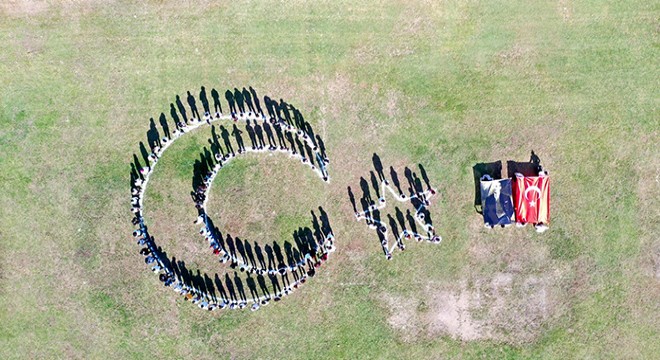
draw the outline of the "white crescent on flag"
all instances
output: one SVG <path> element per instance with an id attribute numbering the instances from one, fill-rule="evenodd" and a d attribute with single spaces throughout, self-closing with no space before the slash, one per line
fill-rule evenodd
<path id="1" fill-rule="evenodd" d="M 541 190 L 536 186 L 531 186 L 525 190 L 524 195 L 525 199 L 530 202 L 530 207 L 535 207 L 536 203 L 536 201 L 530 201 L 529 197 L 528 199 L 528 194 L 530 191 L 534 191 L 538 193 L 538 199 L 540 200 L 542 195 Z"/>

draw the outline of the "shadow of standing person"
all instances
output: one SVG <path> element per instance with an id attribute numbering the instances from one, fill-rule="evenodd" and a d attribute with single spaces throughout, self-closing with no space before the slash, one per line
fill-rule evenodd
<path id="1" fill-rule="evenodd" d="M 254 124 L 255 136 L 256 134 L 258 145 L 258 149 L 261 150 L 265 147 L 265 143 L 264 140 L 262 127 L 259 125 L 257 121 L 255 121 Z M 264 122 L 264 125 L 268 124 Z"/>
<path id="2" fill-rule="evenodd" d="M 329 161 L 328 157 L 327 157 L 325 145 L 323 141 L 319 135 L 316 135 L 316 141 L 322 157 L 325 162 L 328 163 Z"/>
<path id="3" fill-rule="evenodd" d="M 264 96 L 264 104 L 266 107 L 268 113 L 269 119 L 272 124 L 275 120 L 276 118 L 276 111 L 275 113 L 276 104 L 270 97 L 266 96 Z"/>
<path id="4" fill-rule="evenodd" d="M 225 147 L 226 148 L 228 153 L 231 153 L 231 156 L 235 156 L 235 153 L 230 140 L 230 135 L 228 131 L 224 126 L 220 125 L 219 127 L 221 132 L 221 136 L 223 140 Z"/>
<path id="5" fill-rule="evenodd" d="M 164 134 L 167 138 L 171 138 L 171 136 L 169 128 L 166 117 L 164 113 L 161 113 L 159 118 L 159 122 L 163 130 Z"/>
<path id="6" fill-rule="evenodd" d="M 245 113 L 244 101 L 242 92 L 236 88 L 234 88 L 234 94 L 233 92 L 235 102 L 238 107 L 238 108 L 242 117 Z"/>
<path id="7" fill-rule="evenodd" d="M 201 89 L 199 97 L 202 103 L 204 111 L 204 116 L 210 116 L 210 110 L 209 103 L 207 98 L 206 91 L 204 86 L 202 86 Z"/>
<path id="8" fill-rule="evenodd" d="M 284 116 L 284 118 L 286 122 L 289 126 L 293 126 L 290 113 L 289 110 L 289 105 L 281 99 L 278 108 L 279 109 L 278 113 L 278 117 L 282 120 L 281 116 L 279 115 L 279 111 L 281 111 Z"/>
<path id="9" fill-rule="evenodd" d="M 254 150 L 258 149 L 257 148 L 255 133 L 254 129 L 251 125 L 250 120 L 246 120 L 246 130 L 250 139 L 252 148 Z"/>
<path id="10" fill-rule="evenodd" d="M 418 166 L 420 170 L 421 175 L 426 185 L 428 190 L 432 189 L 431 188 L 430 181 L 425 169 L 421 164 L 418 164 Z"/>
<path id="11" fill-rule="evenodd" d="M 239 154 L 245 151 L 244 143 L 241 135 L 242 131 L 238 128 L 236 124 L 233 124 L 232 136 L 233 135 L 234 136 L 237 143 L 238 149 Z"/>
<path id="12" fill-rule="evenodd" d="M 236 109 L 234 97 L 232 91 L 228 89 L 225 93 L 225 97 L 228 103 L 232 117 L 235 117 L 237 112 Z"/>
<path id="13" fill-rule="evenodd" d="M 398 193 L 399 191 L 399 196 L 405 199 L 405 195 L 401 188 L 399 178 L 397 173 L 391 165 L 390 170 L 390 176 L 392 180 L 393 183 L 397 189 Z"/>
<path id="14" fill-rule="evenodd" d="M 172 118 L 174 122 L 177 129 L 181 129 L 184 125 L 181 121 L 177 113 L 177 111 L 173 103 L 171 103 L 170 106 L 170 115 Z"/>
<path id="15" fill-rule="evenodd" d="M 276 148 L 276 142 L 273 133 L 272 129 L 268 121 L 264 121 L 263 126 L 264 132 L 265 130 L 266 135 L 269 145 L 269 150 L 275 150 Z"/>
<path id="16" fill-rule="evenodd" d="M 182 116 L 183 119 L 186 124 L 188 123 L 188 119 L 187 117 L 185 108 L 181 100 L 179 95 L 176 95 L 176 99 L 175 101 L 179 112 Z"/>
<path id="17" fill-rule="evenodd" d="M 244 86 L 242 90 L 242 95 L 245 103 L 247 106 L 249 111 L 249 115 L 255 114 L 256 113 L 252 102 L 252 98 L 250 93 Z"/>
<path id="18" fill-rule="evenodd" d="M 194 96 L 188 90 L 187 95 L 187 101 L 189 106 L 191 110 L 193 120 L 194 119 L 201 120 L 201 118 L 198 110 L 196 105 Z"/>
<path id="19" fill-rule="evenodd" d="M 372 162 L 380 181 L 384 181 L 388 183 L 385 176 L 383 169 L 383 166 L 380 158 L 375 152 L 372 157 Z"/>
<path id="20" fill-rule="evenodd" d="M 264 114 L 260 105 L 260 103 L 259 98 L 255 90 L 254 90 L 250 85 L 249 90 L 252 96 L 252 99 L 256 108 L 256 112 L 260 114 L 263 117 Z"/>
<path id="21" fill-rule="evenodd" d="M 211 96 L 213 100 L 214 104 L 214 110 L 216 119 L 222 115 L 222 109 L 221 102 L 220 100 L 218 91 L 214 88 L 212 88 L 211 92 Z"/>
<path id="22" fill-rule="evenodd" d="M 153 118 L 150 118 L 150 122 L 149 129 L 147 132 L 147 135 L 148 143 L 152 152 L 153 152 L 154 147 L 157 146 L 162 147 L 159 133 Z"/>

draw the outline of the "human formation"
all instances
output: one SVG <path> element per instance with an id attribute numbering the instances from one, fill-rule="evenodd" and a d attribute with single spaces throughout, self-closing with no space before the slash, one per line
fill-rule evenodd
<path id="1" fill-rule="evenodd" d="M 224 112 L 220 93 L 213 88 L 210 93 L 213 109 L 205 88 L 201 87 L 198 98 L 188 92 L 185 102 L 177 95 L 169 110 L 170 119 L 162 112 L 159 118 L 160 130 L 152 118 L 147 133 L 148 147 L 140 142 L 141 161 L 134 153 L 131 175 L 132 224 L 136 227 L 133 233 L 145 261 L 163 284 L 204 309 L 257 309 L 292 293 L 307 281 L 335 250 L 334 237 L 326 212 L 320 206 L 318 214 L 311 212 L 312 228 L 302 227 L 292 233 L 295 246 L 287 241 L 283 247 L 276 241 L 262 246 L 258 243 L 251 244 L 216 227 L 206 209 L 212 184 L 219 171 L 238 155 L 263 152 L 285 153 L 309 167 L 325 182 L 331 181 L 328 172 L 329 161 L 323 141 L 297 109 L 281 99 L 276 101 L 267 96 L 263 96 L 263 104 L 252 87 L 225 91 L 224 96 L 228 112 Z M 199 215 L 193 222 L 201 227 L 199 232 L 220 263 L 227 264 L 234 271 L 232 277 L 225 273 L 224 279 L 192 274 L 181 260 L 171 259 L 156 244 L 145 223 L 143 202 L 148 182 L 162 154 L 176 139 L 206 124 L 211 125 L 210 150 L 205 147 L 194 167 L 191 197 Z M 404 173 L 407 184 L 402 184 L 395 169 L 390 165 L 388 178 L 378 155 L 374 153 L 372 159 L 375 170 L 370 172 L 370 180 L 360 177 L 361 196 L 358 203 L 350 186 L 348 192 L 356 220 L 364 220 L 369 227 L 375 230 L 386 259 L 391 260 L 395 249 L 406 250 L 405 239 L 438 244 L 443 240 L 436 232 L 428 209 L 431 199 L 439 193 L 431 186 L 424 167 L 418 164 L 420 176 L 406 166 Z M 473 167 L 475 178 L 475 208 L 483 215 L 485 227 L 533 224 L 539 233 L 548 229 L 550 191 L 548 174 L 540 165 L 540 159 L 533 152 L 529 163 L 507 162 L 509 178 L 501 178 L 502 162 L 478 164 Z M 412 205 L 404 211 L 397 206 L 384 217 L 381 213 L 386 208 L 388 195 L 398 202 Z M 243 285 L 244 280 L 249 290 L 249 297 Z M 170 131 L 169 121 L 174 123 L 174 129 Z M 245 133 L 250 145 L 245 145 Z M 202 114 L 196 105 L 200 102 Z"/>
<path id="2" fill-rule="evenodd" d="M 406 167 L 404 173 L 408 183 L 408 188 L 404 191 L 394 168 L 390 167 L 390 180 L 386 177 L 380 157 L 374 153 L 372 159 L 375 171 L 370 171 L 371 184 L 363 177 L 359 180 L 363 195 L 360 199 L 360 208 L 358 208 L 352 189 L 348 188 L 349 198 L 353 206 L 354 214 L 357 221 L 365 220 L 366 224 L 377 232 L 380 244 L 386 259 L 391 260 L 394 249 L 406 250 L 404 239 L 410 240 L 414 239 L 419 242 L 424 241 L 436 244 L 440 243 L 442 239 L 435 231 L 428 208 L 432 197 L 437 196 L 437 190 L 431 186 L 423 166 L 419 165 L 420 171 L 426 184 L 425 189 L 416 173 Z M 406 209 L 406 216 L 397 206 L 395 210 L 395 217 L 387 213 L 387 224 L 381 214 L 382 210 L 386 207 L 386 195 L 387 191 L 396 200 L 403 203 L 410 203 L 415 212 Z M 376 200 L 371 196 L 371 189 L 376 193 Z"/>
<path id="3" fill-rule="evenodd" d="M 206 211 L 209 192 L 215 176 L 230 161 L 239 155 L 251 152 L 284 152 L 306 164 L 324 181 L 330 181 L 327 169 L 329 162 L 322 139 L 303 118 L 297 109 L 281 100 L 277 102 L 265 96 L 263 100 L 266 111 L 262 110 L 259 98 L 253 88 L 225 92 L 229 113 L 224 116 L 219 92 L 212 88 L 213 114 L 203 86 L 197 99 L 188 91 L 187 109 L 178 95 L 170 107 L 170 118 L 176 128 L 170 132 L 167 116 L 162 113 L 159 120 L 163 137 L 152 119 L 147 134 L 149 150 L 140 142 L 144 166 L 134 154 L 131 174 L 132 222 L 136 228 L 133 233 L 145 261 L 159 277 L 160 281 L 203 309 L 241 309 L 247 307 L 256 310 L 272 301 L 276 302 L 300 287 L 328 258 L 329 254 L 335 251 L 334 237 L 326 211 L 319 207 L 319 217 L 312 211 L 312 228 L 300 228 L 293 233 L 295 247 L 286 241 L 283 248 L 276 242 L 265 245 L 263 250 L 257 242 L 252 245 L 217 228 Z M 215 282 L 190 275 L 183 262 L 169 259 L 156 244 L 145 223 L 143 201 L 148 182 L 159 159 L 167 148 L 178 138 L 205 124 L 212 125 L 212 138 L 208 140 L 211 151 L 205 148 L 200 160 L 195 163 L 191 196 L 199 214 L 194 223 L 200 225 L 200 233 L 221 263 L 227 263 L 234 272 L 233 280 L 226 273 L 224 282 L 216 276 Z M 241 127 L 243 122 L 251 143 L 249 147 L 244 144 Z M 242 280 L 237 273 L 245 273 L 250 295 L 246 294 Z M 202 103 L 203 116 L 196 107 L 198 99 Z M 215 128 L 215 121 L 227 124 Z M 231 133 L 227 128 L 231 123 Z"/>
<path id="4" fill-rule="evenodd" d="M 506 227 L 514 223 L 521 228 L 529 223 L 535 227 L 536 231 L 542 233 L 548 229 L 550 218 L 550 180 L 548 172 L 541 167 L 539 157 L 533 152 L 529 162 L 524 163 L 512 161 L 506 162 L 510 178 L 502 178 L 501 173 L 502 164 L 498 161 L 493 163 L 474 165 L 475 178 L 479 178 L 479 198 L 481 207 L 478 211 L 482 213 L 485 227 L 492 229 L 497 226 Z"/>

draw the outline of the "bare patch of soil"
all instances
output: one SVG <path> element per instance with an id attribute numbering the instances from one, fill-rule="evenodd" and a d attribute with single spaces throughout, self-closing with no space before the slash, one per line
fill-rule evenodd
<path id="1" fill-rule="evenodd" d="M 403 341 L 408 342 L 412 342 L 415 338 L 419 336 L 423 329 L 416 309 L 417 307 L 417 303 L 415 299 L 406 297 L 389 295 L 384 297 L 385 303 L 384 305 L 389 309 L 390 313 L 387 321 L 391 327 L 398 330 Z"/>
<path id="2" fill-rule="evenodd" d="M 23 16 L 31 16 L 40 14 L 46 12 L 51 5 L 46 1 L 14 0 L 7 0 L 0 3 L 0 12 L 7 15 L 16 17 Z"/>
<path id="3" fill-rule="evenodd" d="M 566 22 L 570 21 L 572 17 L 572 7 L 569 0 L 559 0 L 558 3 L 558 11 L 563 20 Z"/>
<path id="4" fill-rule="evenodd" d="M 408 322 L 414 322 L 420 333 L 428 337 L 446 336 L 463 341 L 488 340 L 512 344 L 532 343 L 541 333 L 543 328 L 565 313 L 570 304 L 568 299 L 579 298 L 580 294 L 589 290 L 588 274 L 581 274 L 576 268 L 552 260 L 546 245 L 536 242 L 522 234 L 526 229 L 510 229 L 497 232 L 498 241 L 487 240 L 489 233 L 479 234 L 490 230 L 478 230 L 479 225 L 475 222 L 475 236 L 486 238 L 482 240 L 474 240 L 468 251 L 470 262 L 463 277 L 452 283 L 427 284 L 418 295 L 401 300 L 400 306 L 406 308 L 402 311 L 396 306 L 391 305 L 390 325 L 405 334 L 412 325 Z M 410 309 L 419 309 L 412 314 Z M 401 335 L 405 341 L 408 335 Z"/>
<path id="5" fill-rule="evenodd" d="M 462 280 L 454 284 L 448 284 L 437 287 L 432 285 L 427 286 L 421 298 L 385 296 L 390 314 L 387 322 L 399 332 L 403 341 L 411 341 L 421 335 L 428 337 L 447 336 L 461 341 L 491 340 L 513 344 L 532 342 L 541 332 L 543 326 L 563 312 L 561 270 L 538 274 L 525 274 L 506 272 L 500 272 L 487 276 L 477 276 Z M 421 303 L 420 298 L 425 299 L 425 304 Z"/>

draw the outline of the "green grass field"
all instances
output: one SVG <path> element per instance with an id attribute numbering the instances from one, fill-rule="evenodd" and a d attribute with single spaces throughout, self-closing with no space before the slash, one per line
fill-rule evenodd
<path id="1" fill-rule="evenodd" d="M 651 1 L 382 1 L 371 4 L 349 1 L 238 1 L 216 6 L 213 2 L 8 0 L 0 6 L 0 358 L 304 359 L 581 358 L 656 358 L 660 352 L 660 212 L 660 113 L 660 5 Z M 330 217 L 339 247 L 330 260 L 299 292 L 259 311 L 204 312 L 162 286 L 145 265 L 130 234 L 129 164 L 153 117 L 167 111 L 175 96 L 202 87 L 222 89 L 251 85 L 262 95 L 284 99 L 299 108 L 325 140 L 331 162 L 332 183 L 325 185 L 302 166 L 281 156 L 251 155 L 237 160 L 217 177 L 208 207 L 233 232 L 256 242 L 283 238 L 298 226 L 309 226 L 309 211 L 323 205 Z M 412 243 L 388 263 L 382 255 L 376 234 L 354 218 L 345 187 L 359 189 L 359 177 L 368 175 L 374 151 L 388 168 L 423 164 L 441 196 L 430 208 L 443 244 Z M 217 263 L 191 223 L 196 213 L 189 196 L 193 165 L 210 132 L 201 129 L 173 144 L 155 171 L 145 204 L 152 231 L 164 249 L 202 273 L 223 275 L 229 268 Z M 552 223 L 549 231 L 538 235 L 531 228 L 486 230 L 473 207 L 473 164 L 498 160 L 527 161 L 533 149 L 552 176 Z"/>

